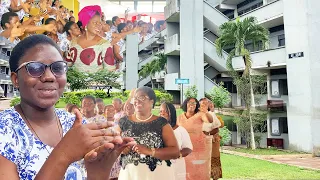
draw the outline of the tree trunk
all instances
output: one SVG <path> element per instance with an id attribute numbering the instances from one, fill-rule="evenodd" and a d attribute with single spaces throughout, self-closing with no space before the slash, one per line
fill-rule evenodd
<path id="1" fill-rule="evenodd" d="M 254 131 L 252 119 L 251 112 L 255 110 L 255 104 L 254 95 L 252 82 L 251 75 L 251 69 L 249 69 L 249 74 L 250 88 L 251 100 L 251 104 L 249 113 L 250 125 L 251 143 L 251 147 L 254 151 L 256 148 L 255 139 L 254 135 Z"/>
<path id="2" fill-rule="evenodd" d="M 154 85 L 153 80 L 151 75 L 150 77 L 151 81 L 152 89 L 154 89 Z"/>

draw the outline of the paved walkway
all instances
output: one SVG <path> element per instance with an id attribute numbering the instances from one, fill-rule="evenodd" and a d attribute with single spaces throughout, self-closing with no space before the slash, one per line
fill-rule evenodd
<path id="1" fill-rule="evenodd" d="M 258 159 L 267 161 L 279 164 L 284 164 L 294 166 L 301 168 L 316 170 L 320 171 L 320 158 L 318 157 L 314 157 L 313 158 L 311 154 L 303 154 L 291 155 L 293 154 L 287 155 L 256 155 L 238 152 L 230 150 L 222 149 L 222 153 L 236 155 L 245 157 Z"/>
<path id="2" fill-rule="evenodd" d="M 2 111 L 8 108 L 10 108 L 10 100 L 4 99 L 0 99 L 0 111 Z"/>

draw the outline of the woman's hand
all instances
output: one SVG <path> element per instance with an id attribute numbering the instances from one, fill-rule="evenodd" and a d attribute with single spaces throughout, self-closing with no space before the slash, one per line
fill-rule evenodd
<path id="1" fill-rule="evenodd" d="M 139 154 L 148 155 L 152 155 L 152 150 L 151 149 L 146 147 L 142 145 L 135 145 L 133 148 L 133 150 Z"/>
<path id="2" fill-rule="evenodd" d="M 199 111 L 204 113 L 208 113 L 208 107 L 206 106 L 200 106 L 199 109 Z"/>
<path id="3" fill-rule="evenodd" d="M 82 116 L 80 112 L 76 108 L 75 112 L 76 118 L 72 127 L 59 143 L 55 149 L 60 152 L 63 157 L 67 162 L 72 163 L 78 161 L 84 157 L 87 153 L 94 149 L 101 146 L 112 149 L 115 145 L 112 143 L 115 139 L 115 137 L 119 135 L 119 132 L 114 131 L 109 128 L 113 126 L 113 122 L 93 123 L 82 125 Z"/>
<path id="4" fill-rule="evenodd" d="M 133 147 L 129 146 L 127 146 L 122 152 L 122 154 L 126 155 L 129 154 L 129 151 L 130 153 Z"/>
<path id="5" fill-rule="evenodd" d="M 10 39 L 14 39 L 13 40 L 17 37 L 19 37 L 23 35 L 25 31 L 25 29 L 23 28 L 18 28 L 18 27 L 20 23 L 19 22 L 15 24 L 12 29 L 10 35 Z"/>
<path id="6" fill-rule="evenodd" d="M 86 169 L 87 169 L 88 179 L 99 179 L 104 180 L 109 178 L 110 172 L 113 165 L 123 150 L 136 144 L 133 138 L 122 138 L 119 136 L 114 139 L 113 144 L 114 142 L 113 147 L 108 147 L 110 146 L 103 145 L 93 150 L 86 154 L 86 156 L 84 157 Z"/>

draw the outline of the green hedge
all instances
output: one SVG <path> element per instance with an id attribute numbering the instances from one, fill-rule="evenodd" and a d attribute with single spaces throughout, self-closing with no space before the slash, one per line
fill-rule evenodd
<path id="1" fill-rule="evenodd" d="M 63 97 L 61 97 L 59 101 L 64 101 L 65 103 L 69 103 L 79 105 L 81 104 L 81 100 L 86 96 L 90 95 L 95 97 L 98 98 L 107 99 L 108 97 L 107 93 L 105 91 L 101 90 L 82 90 L 84 91 L 65 92 L 63 93 Z M 157 97 L 157 101 L 156 105 L 159 106 L 161 102 L 172 102 L 174 97 L 170 94 L 162 91 L 156 90 L 155 89 L 155 93 Z M 115 98 L 119 98 L 124 101 L 126 101 L 130 93 L 130 91 L 127 91 L 123 92 L 111 92 L 110 94 L 112 99 Z M 17 98 L 12 99 L 10 103 L 11 106 L 13 106 L 20 103 L 20 98 L 16 97 Z"/>

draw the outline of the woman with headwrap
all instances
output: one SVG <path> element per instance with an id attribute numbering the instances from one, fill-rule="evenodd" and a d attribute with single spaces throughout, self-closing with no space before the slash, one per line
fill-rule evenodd
<path id="1" fill-rule="evenodd" d="M 116 68 L 115 64 L 115 60 L 112 46 L 110 42 L 100 36 L 102 29 L 102 25 L 101 16 L 102 12 L 100 6 L 94 5 L 96 6 L 88 6 L 83 8 L 79 13 L 79 19 L 85 29 L 85 33 L 71 42 L 70 48 L 67 54 L 66 60 L 71 63 L 81 72 L 95 72 L 102 69 L 106 69 L 113 72 Z"/>

